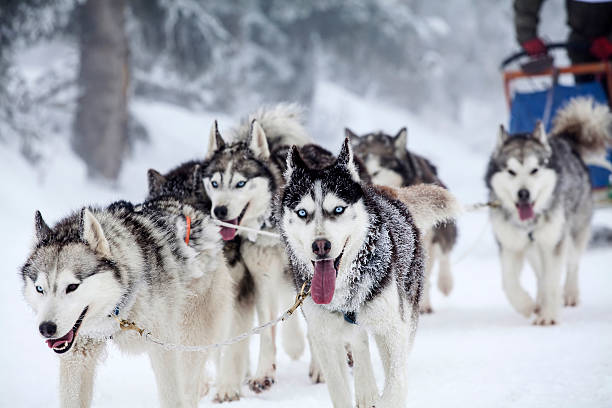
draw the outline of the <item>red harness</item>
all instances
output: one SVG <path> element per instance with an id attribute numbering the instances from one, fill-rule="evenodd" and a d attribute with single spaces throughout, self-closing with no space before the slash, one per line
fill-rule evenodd
<path id="1" fill-rule="evenodd" d="M 191 229 L 191 219 L 189 216 L 185 216 L 186 220 L 186 231 L 185 242 L 188 246 L 189 244 L 190 235 Z"/>

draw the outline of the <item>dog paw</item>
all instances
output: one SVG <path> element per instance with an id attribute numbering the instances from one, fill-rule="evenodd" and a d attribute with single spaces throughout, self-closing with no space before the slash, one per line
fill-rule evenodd
<path id="1" fill-rule="evenodd" d="M 248 385 L 251 390 L 256 393 L 260 393 L 267 390 L 271 388 L 274 383 L 275 385 L 275 378 L 272 376 L 263 376 L 265 377 L 254 378 L 249 380 Z"/>
<path id="2" fill-rule="evenodd" d="M 429 314 L 433 313 L 433 307 L 432 309 L 431 305 L 420 305 L 419 310 L 421 314 Z"/>
<path id="3" fill-rule="evenodd" d="M 540 315 L 536 317 L 537 318 L 533 321 L 533 325 L 542 326 L 550 326 L 555 325 L 559 322 L 557 318 L 552 316 Z"/>
<path id="4" fill-rule="evenodd" d="M 309 371 L 309 376 L 311 380 L 314 384 L 320 383 L 324 383 L 325 381 L 324 377 L 319 365 L 318 364 L 315 359 L 311 359 L 311 361 Z"/>
<path id="5" fill-rule="evenodd" d="M 240 388 L 239 383 L 235 385 L 231 385 L 219 386 L 213 400 L 216 403 L 221 403 L 225 402 L 238 401 L 240 398 Z"/>
<path id="6" fill-rule="evenodd" d="M 375 407 L 376 402 L 378 399 L 378 393 L 375 391 L 366 394 L 362 393 L 356 394 L 356 408 L 370 408 Z"/>
<path id="7" fill-rule="evenodd" d="M 448 296 L 451 292 L 453 288 L 453 280 L 452 275 L 448 274 L 441 274 L 438 278 L 437 284 L 438 288 L 443 295 Z"/>
<path id="8" fill-rule="evenodd" d="M 228 383 L 219 385 L 216 388 L 216 393 L 213 399 L 214 402 L 218 403 L 236 401 L 240 400 L 241 392 L 241 387 L 240 382 L 233 383 L 229 381 Z"/>
<path id="9" fill-rule="evenodd" d="M 564 299 L 564 305 L 570 307 L 574 307 L 578 305 L 579 301 L 579 295 L 577 291 L 570 291 L 566 290 L 563 297 Z"/>

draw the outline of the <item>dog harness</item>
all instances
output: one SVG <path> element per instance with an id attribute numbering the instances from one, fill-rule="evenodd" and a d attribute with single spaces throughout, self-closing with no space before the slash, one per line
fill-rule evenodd
<path id="1" fill-rule="evenodd" d="M 356 318 L 356 313 L 354 312 L 347 312 L 343 314 L 344 320 L 348 323 L 357 325 Z"/>
<path id="2" fill-rule="evenodd" d="M 188 246 L 189 244 L 190 235 L 191 229 L 191 219 L 189 216 L 185 215 L 186 223 L 186 229 L 185 242 Z"/>

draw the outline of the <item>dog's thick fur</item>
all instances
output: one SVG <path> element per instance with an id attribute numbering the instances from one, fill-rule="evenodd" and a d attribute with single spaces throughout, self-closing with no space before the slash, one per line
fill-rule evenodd
<path id="1" fill-rule="evenodd" d="M 225 141 L 215 123 L 210 131 L 209 147 L 203 172 L 204 185 L 211 202 L 211 216 L 224 221 L 257 229 L 277 231 L 272 212 L 274 198 L 283 184 L 282 167 L 286 159 L 287 144 L 305 144 L 310 140 L 301 123 L 301 111 L 298 106 L 282 104 L 272 108 L 263 109 L 252 115 L 237 128 L 230 131 L 232 142 Z M 237 331 L 246 331 L 251 328 L 254 304 L 260 323 L 275 319 L 280 311 L 279 302 L 284 306 L 293 303 L 294 293 L 287 271 L 287 260 L 279 241 L 273 238 L 224 227 L 221 232 L 225 240 L 240 240 L 234 247 L 234 259 L 240 258 L 239 269 L 231 268 L 235 281 L 244 281 L 246 275 L 250 286 L 244 288 L 254 291 L 254 302 L 240 302 L 237 314 L 243 316 L 243 326 Z M 261 333 L 258 366 L 249 383 L 250 389 L 257 393 L 267 389 L 275 382 L 276 363 L 275 358 L 275 330 L 271 328 Z M 283 346 L 291 358 L 298 359 L 306 346 L 297 318 L 292 318 L 283 324 Z M 243 342 L 241 356 L 236 357 L 237 361 L 248 362 L 248 342 Z M 222 401 L 226 396 L 220 395 Z"/>
<path id="2" fill-rule="evenodd" d="M 202 169 L 205 162 L 198 160 L 193 160 L 184 163 L 171 170 L 164 175 L 153 169 L 149 169 L 147 174 L 148 184 L 148 199 L 163 197 L 172 197 L 205 213 L 209 213 L 211 204 L 203 185 L 202 176 Z"/>
<path id="3" fill-rule="evenodd" d="M 208 357 L 206 353 L 169 352 L 154 344 L 145 342 L 135 331 L 122 331 L 111 314 L 116 313 L 119 319 L 126 319 L 149 331 L 156 337 L 172 343 L 199 345 L 219 341 L 227 337 L 227 323 L 231 314 L 230 305 L 226 300 L 232 293 L 231 280 L 222 257 L 218 229 L 210 223 L 206 215 L 177 201 L 165 199 L 152 201 L 136 207 L 127 202 L 118 202 L 106 208 L 86 208 L 63 219 L 51 229 L 36 212 L 36 235 L 34 247 L 21 272 L 25 298 L 37 314 L 40 332 L 60 358 L 60 406 L 65 407 L 85 407 L 91 404 L 96 365 L 103 356 L 106 342 L 112 340 L 121 350 L 132 353 L 148 352 L 157 381 L 160 403 L 162 407 L 195 406 L 208 389 L 204 366 Z M 189 245 L 184 241 L 187 230 L 187 217 L 191 218 Z"/>
<path id="4" fill-rule="evenodd" d="M 504 289 L 509 301 L 518 312 L 528 317 L 535 313 L 535 324 L 550 325 L 558 322 L 562 297 L 566 306 L 575 306 L 579 303 L 578 270 L 579 260 L 588 242 L 593 209 L 590 182 L 585 160 L 605 154 L 605 147 L 611 144 L 610 127 L 612 116 L 606 107 L 594 104 L 591 99 L 576 98 L 555 114 L 553 132 L 548 136 L 542 125 L 538 124 L 532 133 L 508 135 L 502 125 L 499 134 L 498 143 L 491 157 L 485 179 L 490 192 L 490 199 L 499 203 L 500 207 L 489 210 L 495 236 L 499 245 Z M 535 301 L 520 285 L 519 276 L 526 256 L 538 279 L 537 296 Z M 561 291 L 561 277 L 563 267 L 567 267 L 567 275 L 562 296 Z"/>
<path id="5" fill-rule="evenodd" d="M 394 187 L 404 187 L 422 183 L 433 184 L 446 187 L 438 177 L 436 167 L 425 158 L 410 151 L 406 148 L 407 138 L 407 128 L 403 128 L 394 136 L 388 135 L 382 132 L 370 133 L 361 136 L 357 135 L 349 129 L 345 130 L 346 136 L 350 139 L 356 155 L 365 162 L 366 167 L 372 178 L 372 183 Z M 430 283 L 432 270 L 437 262 L 438 266 L 438 288 L 445 295 L 450 294 L 453 286 L 453 278 L 451 272 L 450 254 L 457 240 L 457 228 L 454 221 L 449 221 L 435 226 L 426 232 L 424 243 L 426 254 L 426 273 L 425 286 L 420 307 L 421 313 L 429 313 L 433 311 L 430 298 Z"/>
<path id="6" fill-rule="evenodd" d="M 345 344 L 350 343 L 354 362 L 355 396 L 357 407 L 406 407 L 407 380 L 406 362 L 417 325 L 419 304 L 423 283 L 423 253 L 419 229 L 426 229 L 454 215 L 459 206 L 449 192 L 438 186 L 423 185 L 401 189 L 361 184 L 348 138 L 336 162 L 322 169 L 309 167 L 301 157 L 297 148 L 293 148 L 287 160 L 286 185 L 280 195 L 277 207 L 278 222 L 289 259 L 296 288 L 301 288 L 304 282 L 310 283 L 311 295 L 303 304 L 303 311 L 307 321 L 312 350 L 319 360 L 334 407 L 353 407 L 347 373 Z M 385 388 L 380 398 L 376 384 L 369 355 L 368 333 L 373 335 L 379 348 L 385 371 Z M 319 273 L 326 273 L 335 283 L 330 292 L 329 284 L 316 278 Z M 348 316 L 353 316 L 357 324 L 347 323 Z M 327 272 L 322 272 L 318 265 L 323 265 Z"/>

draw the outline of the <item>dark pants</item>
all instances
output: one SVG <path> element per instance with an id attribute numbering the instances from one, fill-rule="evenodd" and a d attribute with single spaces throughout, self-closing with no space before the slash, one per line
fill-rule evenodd
<path id="1" fill-rule="evenodd" d="M 612 34 L 612 2 L 602 3 L 587 3 L 570 0 L 566 0 L 568 23 L 571 29 L 568 41 L 571 45 L 568 51 L 569 57 L 573 64 L 587 63 L 600 61 L 594 56 L 589 51 L 593 39 L 604 36 L 609 38 Z M 576 83 L 592 82 L 596 79 L 594 75 L 575 75 Z M 608 92 L 607 85 L 603 77 L 604 91 Z"/>

